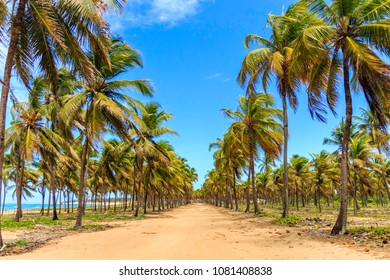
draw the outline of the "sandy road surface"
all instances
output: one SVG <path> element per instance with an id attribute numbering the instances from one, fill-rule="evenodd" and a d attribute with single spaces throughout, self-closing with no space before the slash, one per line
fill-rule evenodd
<path id="1" fill-rule="evenodd" d="M 382 257 L 372 255 L 328 242 L 319 241 L 309 237 L 297 229 L 292 229 L 287 232 L 285 228 L 273 225 L 264 219 L 255 218 L 251 216 L 233 212 L 207 205 L 195 204 L 168 211 L 151 218 L 124 223 L 119 227 L 100 232 L 82 233 L 64 237 L 58 240 L 50 242 L 46 246 L 25 254 L 0 258 L 1 259 L 76 260 L 80 259 L 95 260 L 113 260 L 136 259 L 140 260 L 157 259 L 173 260 L 178 259 L 186 260 L 241 259 L 302 259 L 335 259 L 373 259 Z"/>

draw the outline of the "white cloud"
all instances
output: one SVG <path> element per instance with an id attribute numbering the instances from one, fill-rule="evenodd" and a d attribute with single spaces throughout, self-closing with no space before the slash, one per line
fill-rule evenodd
<path id="1" fill-rule="evenodd" d="M 218 73 L 214 73 L 206 77 L 206 79 L 211 80 L 219 80 L 225 82 L 230 81 L 231 79 L 225 76 L 221 73 L 217 72 Z"/>
<path id="2" fill-rule="evenodd" d="M 117 19 L 120 20 L 125 20 L 129 25 L 129 23 L 133 26 L 165 25 L 171 27 L 176 25 L 180 22 L 185 20 L 192 16 L 196 15 L 200 10 L 202 2 L 209 2 L 215 0 L 129 0 L 126 10 L 122 18 Z M 118 23 L 114 20 L 114 25 L 118 28 Z"/>
<path id="3" fill-rule="evenodd" d="M 220 73 L 215 73 L 210 75 L 205 79 L 217 79 L 221 77 L 223 75 Z"/>

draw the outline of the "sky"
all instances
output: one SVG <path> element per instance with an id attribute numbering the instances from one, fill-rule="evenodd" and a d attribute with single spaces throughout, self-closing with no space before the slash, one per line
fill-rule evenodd
<path id="1" fill-rule="evenodd" d="M 245 91 L 235 81 L 243 60 L 248 51 L 244 47 L 243 41 L 247 34 L 254 33 L 268 38 L 270 30 L 266 26 L 267 14 L 280 14 L 294 1 L 280 0 L 266 1 L 250 0 L 129 0 L 122 15 L 112 14 L 107 19 L 114 33 L 120 36 L 141 53 L 144 63 L 143 68 L 129 71 L 124 78 L 129 79 L 147 78 L 151 80 L 155 90 L 153 98 L 144 97 L 136 93 L 130 93 L 133 97 L 144 102 L 151 101 L 157 102 L 168 112 L 175 117 L 165 124 L 178 132 L 179 136 L 163 137 L 171 143 L 179 155 L 187 159 L 189 165 L 197 170 L 199 179 L 194 188 L 200 188 L 208 171 L 213 168 L 213 151 L 209 151 L 209 145 L 226 132 L 232 121 L 222 115 L 222 109 L 236 109 L 239 96 L 245 95 Z M 339 118 L 329 115 L 327 124 L 312 120 L 308 111 L 304 90 L 299 93 L 299 106 L 296 112 L 289 110 L 290 133 L 288 155 L 296 154 L 309 157 L 309 153 L 318 153 L 323 149 L 332 150 L 336 148 L 322 145 L 323 138 L 330 136 L 331 130 L 338 124 L 343 113 L 343 105 L 341 101 L 338 110 Z M 21 100 L 26 94 L 25 90 L 17 83 L 13 83 L 13 91 Z M 276 106 L 281 109 L 280 98 L 272 82 L 267 92 L 275 96 Z M 359 112 L 358 108 L 366 105 L 358 97 L 354 96 L 354 114 Z"/>
<path id="2" fill-rule="evenodd" d="M 244 47 L 243 42 L 246 35 L 252 33 L 268 37 L 270 31 L 265 24 L 269 13 L 280 14 L 294 1 L 222 0 L 130 0 L 122 16 L 112 16 L 108 19 L 114 32 L 122 37 L 130 44 L 141 52 L 144 62 L 143 69 L 129 72 L 127 78 L 148 78 L 152 80 L 155 90 L 153 101 L 160 103 L 165 110 L 175 116 L 166 125 L 177 131 L 179 136 L 165 137 L 174 147 L 176 152 L 187 159 L 190 166 L 196 169 L 200 178 L 194 187 L 200 188 L 208 171 L 213 168 L 213 151 L 209 151 L 209 145 L 226 132 L 231 122 L 221 112 L 222 108 L 236 109 L 239 96 L 245 95 L 245 91 L 235 81 L 243 60 L 248 51 Z M 324 149 L 331 150 L 335 147 L 322 146 L 323 139 L 330 136 L 331 130 L 338 124 L 343 113 L 341 101 L 338 111 L 339 118 L 329 115 L 327 124 L 317 122 L 311 119 L 303 91 L 300 92 L 300 105 L 296 113 L 289 109 L 290 133 L 288 155 L 298 154 L 309 157 L 309 152 L 317 153 Z M 275 96 L 277 107 L 281 109 L 281 102 L 275 87 L 270 86 L 268 92 Z M 355 97 L 355 114 L 365 104 Z M 147 101 L 151 99 L 136 95 L 141 100 Z"/>

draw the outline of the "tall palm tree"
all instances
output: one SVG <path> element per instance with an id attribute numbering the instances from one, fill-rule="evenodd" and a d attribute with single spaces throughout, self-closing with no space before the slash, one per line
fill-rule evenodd
<path id="1" fill-rule="evenodd" d="M 280 16 L 269 14 L 267 23 L 272 29 L 272 36 L 269 40 L 254 34 L 247 35 L 245 39 L 245 46 L 248 50 L 251 43 L 256 43 L 261 47 L 251 51 L 246 55 L 237 79 L 242 86 L 248 83 L 248 90 L 252 92 L 260 79 L 265 92 L 270 81 L 271 75 L 275 76 L 278 91 L 281 97 L 283 106 L 283 130 L 284 134 L 283 151 L 283 165 L 284 169 L 283 176 L 284 187 L 283 198 L 283 210 L 282 217 L 288 217 L 288 122 L 287 99 L 292 108 L 296 110 L 298 102 L 297 97 L 297 90 L 301 80 L 298 72 L 292 71 L 295 69 L 293 63 L 299 64 L 299 61 L 293 61 L 292 57 L 294 49 L 293 42 L 302 31 L 313 22 L 317 20 L 314 16 L 307 13 L 304 5 L 298 4 L 289 7 L 285 14 Z M 317 102 L 315 96 L 312 96 L 310 106 L 316 106 Z M 321 114 L 316 114 L 316 117 L 322 120 Z"/>
<path id="2" fill-rule="evenodd" d="M 255 182 L 255 161 L 258 157 L 259 151 L 259 147 L 267 154 L 274 158 L 276 158 L 280 154 L 282 138 L 281 133 L 281 126 L 277 119 L 281 117 L 281 111 L 272 107 L 273 105 L 273 99 L 270 95 L 264 94 L 258 94 L 250 93 L 249 97 L 240 97 L 237 111 L 225 109 L 223 110 L 224 114 L 235 121 L 230 127 L 236 138 L 238 138 L 242 146 L 244 153 L 248 158 L 249 166 L 248 183 L 251 182 L 252 190 L 253 194 L 254 212 L 258 214 L 257 194 L 257 190 Z"/>
<path id="3" fill-rule="evenodd" d="M 379 104 L 388 104 L 389 98 L 390 78 L 389 73 L 390 67 L 382 58 L 389 55 L 390 45 L 390 23 L 388 19 L 390 4 L 389 0 L 335 0 L 330 3 L 323 0 L 301 0 L 308 5 L 309 9 L 323 19 L 323 23 L 314 25 L 306 29 L 296 41 L 295 50 L 300 54 L 300 60 L 303 65 L 317 65 L 314 72 L 320 74 L 311 76 L 309 91 L 325 85 L 328 104 L 333 111 L 338 96 L 337 89 L 338 81 L 342 80 L 344 90 L 345 108 L 345 127 L 343 135 L 341 154 L 341 182 L 340 195 L 341 203 L 338 217 L 331 233 L 334 235 L 345 232 L 347 226 L 348 182 L 349 177 L 348 166 L 349 139 L 351 134 L 352 116 L 352 107 L 351 82 L 357 91 L 363 93 L 371 111 L 378 121 L 383 130 L 387 124 L 388 112 Z"/>
<path id="4" fill-rule="evenodd" d="M 374 116 L 371 111 L 365 108 L 360 108 L 362 112 L 361 116 L 356 116 L 355 119 L 359 121 L 358 126 L 359 130 L 365 134 L 369 135 L 370 139 L 370 144 L 375 145 L 377 150 L 380 155 L 385 151 L 388 151 L 390 147 L 388 141 L 389 136 L 388 133 L 382 130 L 378 121 Z M 382 169 L 381 173 L 383 184 L 383 188 L 387 194 L 389 200 L 390 198 L 390 190 L 384 169 Z"/>
<path id="5" fill-rule="evenodd" d="M 83 124 L 82 136 L 84 140 L 83 147 L 80 159 L 81 164 L 80 173 L 80 184 L 78 194 L 78 213 L 75 228 L 81 228 L 82 224 L 83 207 L 86 182 L 86 175 L 87 165 L 91 147 L 94 141 L 98 141 L 101 137 L 100 135 L 109 127 L 112 133 L 115 133 L 121 137 L 133 141 L 127 132 L 130 129 L 136 129 L 136 125 L 132 118 L 138 119 L 132 109 L 142 105 L 137 101 L 127 95 L 121 92 L 125 90 L 135 90 L 147 95 L 151 95 L 152 90 L 149 81 L 145 80 L 118 80 L 119 76 L 130 69 L 138 66 L 142 67 L 142 61 L 137 51 L 120 39 L 113 37 L 109 54 L 110 68 L 100 58 L 100 53 L 90 53 L 89 58 L 100 72 L 92 82 L 88 82 L 81 91 L 69 97 L 64 101 L 64 105 L 61 114 L 63 119 L 66 119 L 70 123 L 80 116 L 82 109 L 85 109 Z"/>
<path id="6" fill-rule="evenodd" d="M 139 130 L 140 137 L 136 141 L 136 166 L 138 179 L 137 182 L 136 193 L 137 201 L 135 215 L 138 215 L 140 195 L 142 190 L 144 194 L 144 213 L 146 213 L 146 201 L 148 197 L 150 188 L 150 180 L 159 175 L 157 173 L 168 168 L 170 160 L 166 150 L 164 150 L 164 145 L 169 151 L 169 148 L 163 143 L 163 147 L 156 143 L 155 139 L 167 134 L 174 135 L 178 133 L 168 127 L 163 126 L 163 123 L 167 121 L 173 117 L 172 114 L 166 112 L 159 104 L 152 102 L 148 103 L 139 110 L 135 110 L 139 119 L 143 122 Z"/>
<path id="7" fill-rule="evenodd" d="M 6 131 L 5 147 L 10 148 L 12 153 L 17 155 L 17 161 L 16 192 L 17 203 L 16 222 L 21 218 L 21 204 L 22 186 L 26 161 L 31 161 L 37 153 L 46 164 L 53 156 L 58 161 L 65 162 L 71 160 L 62 152 L 67 150 L 71 153 L 73 152 L 65 140 L 46 126 L 42 107 L 36 107 L 27 102 L 23 103 L 16 103 L 12 121 L 10 126 Z M 49 173 L 51 174 L 50 179 L 50 187 L 54 190 L 54 174 L 52 169 L 48 166 Z M 55 215 L 52 219 L 58 219 Z"/>

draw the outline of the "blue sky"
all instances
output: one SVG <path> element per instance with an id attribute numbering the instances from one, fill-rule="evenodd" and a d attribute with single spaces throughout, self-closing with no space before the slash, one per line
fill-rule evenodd
<path id="1" fill-rule="evenodd" d="M 294 1 L 222 0 L 152 0 L 146 1 L 134 0 L 129 2 L 122 16 L 113 16 L 109 18 L 114 31 L 141 52 L 144 60 L 144 69 L 128 72 L 128 78 L 150 78 L 155 86 L 155 94 L 153 100 L 159 102 L 166 111 L 173 113 L 174 117 L 167 125 L 177 131 L 180 135 L 167 138 L 179 154 L 187 159 L 190 165 L 196 169 L 199 175 L 199 180 L 195 187 L 200 187 L 208 170 L 213 168 L 212 151 L 208 151 L 208 146 L 225 133 L 231 122 L 220 113 L 222 108 L 236 109 L 238 96 L 246 94 L 235 81 L 243 59 L 247 51 L 243 45 L 244 36 L 252 32 L 268 38 L 269 31 L 266 27 L 266 20 L 269 13 L 279 14 Z M 307 101 L 302 90 L 299 107 L 295 115 L 290 109 L 290 130 L 289 153 L 307 156 L 309 152 L 316 152 L 333 147 L 322 147 L 322 141 L 338 123 L 339 119 L 329 116 L 327 125 L 311 120 L 307 107 Z M 281 108 L 279 96 L 272 85 L 268 91 L 275 96 L 279 108 Z M 355 99 L 355 114 L 362 103 Z M 137 95 L 142 101 L 149 99 Z M 344 115 L 340 109 L 338 115 Z"/>
<path id="2" fill-rule="evenodd" d="M 174 146 L 177 153 L 187 159 L 189 164 L 197 170 L 200 179 L 194 186 L 200 189 L 207 171 L 213 168 L 212 151 L 208 150 L 209 145 L 226 132 L 231 122 L 221 112 L 222 108 L 236 109 L 238 96 L 246 94 L 235 81 L 243 59 L 247 52 L 243 45 L 244 37 L 251 32 L 268 38 L 269 30 L 265 27 L 268 13 L 281 14 L 293 1 L 274 0 L 270 1 L 247 0 L 129 0 L 122 15 L 112 15 L 108 17 L 112 30 L 141 52 L 144 62 L 144 69 L 135 69 L 126 74 L 126 79 L 148 78 L 154 83 L 155 93 L 152 99 L 133 93 L 134 98 L 144 101 L 157 101 L 168 112 L 175 116 L 166 125 L 177 131 L 179 136 L 164 137 Z M 309 152 L 317 153 L 324 149 L 332 150 L 335 148 L 322 145 L 323 138 L 330 136 L 330 131 L 339 123 L 339 119 L 330 115 L 326 125 L 312 120 L 308 111 L 304 91 L 300 95 L 300 105 L 296 113 L 289 111 L 290 130 L 289 155 L 298 154 L 309 157 Z M 14 93 L 23 100 L 26 94 L 25 89 L 17 83 L 13 83 Z M 274 87 L 270 86 L 268 91 L 276 97 L 277 108 L 281 108 L 280 99 Z M 355 96 L 354 101 L 354 113 L 358 114 L 358 108 L 365 104 Z M 337 112 L 342 116 L 342 101 Z M 37 203 L 40 195 L 36 195 Z"/>

